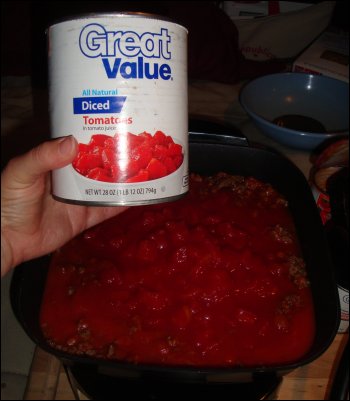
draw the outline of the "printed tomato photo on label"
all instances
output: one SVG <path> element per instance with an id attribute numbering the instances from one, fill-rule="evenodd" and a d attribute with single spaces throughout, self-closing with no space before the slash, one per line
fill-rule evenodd
<path id="1" fill-rule="evenodd" d="M 157 131 L 153 136 L 147 132 L 143 132 L 137 135 L 131 133 L 123 134 L 116 134 L 112 137 L 104 134 L 98 134 L 92 135 L 89 144 L 79 143 L 79 152 L 72 164 L 75 170 L 82 175 L 88 178 L 99 181 L 121 183 L 134 183 L 157 179 L 164 177 L 176 171 L 181 165 L 183 161 L 183 149 L 181 145 L 175 143 L 171 136 L 167 136 L 161 131 Z"/>

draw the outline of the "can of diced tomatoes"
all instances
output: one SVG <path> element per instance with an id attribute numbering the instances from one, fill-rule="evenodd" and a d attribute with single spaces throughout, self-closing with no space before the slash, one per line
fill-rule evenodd
<path id="1" fill-rule="evenodd" d="M 141 13 L 110 13 L 79 16 L 55 23 L 48 30 L 49 89 L 52 138 L 74 135 L 79 144 L 78 154 L 71 164 L 52 172 L 53 195 L 55 199 L 70 203 L 101 206 L 134 205 L 163 202 L 177 199 L 188 192 L 188 121 L 187 78 L 187 30 L 183 26 L 159 16 Z"/>

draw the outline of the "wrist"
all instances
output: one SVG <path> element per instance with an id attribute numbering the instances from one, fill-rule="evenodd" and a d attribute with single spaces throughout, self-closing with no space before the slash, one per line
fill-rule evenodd
<path id="1" fill-rule="evenodd" d="M 13 256 L 12 249 L 3 231 L 1 231 L 1 277 L 2 277 L 10 271 L 13 266 Z"/>

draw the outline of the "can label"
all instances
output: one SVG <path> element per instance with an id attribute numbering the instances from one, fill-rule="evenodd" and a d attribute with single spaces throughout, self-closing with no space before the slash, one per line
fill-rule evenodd
<path id="1" fill-rule="evenodd" d="M 348 331 L 349 323 L 349 291 L 346 289 L 338 285 L 338 290 L 340 302 L 341 315 L 341 319 L 340 324 L 338 330 L 339 333 L 344 333 Z"/>
<path id="2" fill-rule="evenodd" d="M 331 211 L 329 195 L 325 192 L 324 192 L 319 189 L 318 189 L 316 185 L 312 183 L 311 186 L 312 193 L 316 203 L 323 225 L 325 225 L 331 218 Z"/>
<path id="3" fill-rule="evenodd" d="M 137 14 L 128 13 L 89 16 L 68 20 L 52 25 L 49 29 L 49 72 L 51 131 L 54 138 L 73 135 L 79 143 L 79 153 L 71 164 L 53 172 L 53 196 L 57 199 L 69 202 L 107 205 L 155 203 L 177 198 L 188 192 L 188 129 L 187 86 L 187 30 L 179 24 L 151 16 L 141 16 Z"/>

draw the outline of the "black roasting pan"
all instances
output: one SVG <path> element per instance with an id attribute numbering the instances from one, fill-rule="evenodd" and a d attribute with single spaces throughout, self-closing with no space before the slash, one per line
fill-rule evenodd
<path id="1" fill-rule="evenodd" d="M 293 216 L 311 284 L 316 318 L 316 334 L 312 347 L 304 357 L 295 363 L 271 367 L 243 368 L 201 368 L 137 365 L 119 361 L 102 360 L 91 357 L 71 355 L 53 348 L 45 341 L 39 326 L 39 314 L 41 301 L 44 289 L 49 260 L 48 256 L 25 263 L 15 269 L 11 285 L 11 301 L 13 310 L 18 320 L 29 337 L 44 350 L 56 356 L 67 365 L 95 365 L 99 372 L 110 375 L 127 378 L 146 378 L 150 377 L 165 380 L 196 383 L 201 382 L 246 382 L 262 375 L 274 375 L 281 376 L 298 367 L 317 359 L 331 344 L 337 332 L 339 321 L 339 301 L 336 284 L 324 230 L 307 181 L 301 171 L 290 161 L 278 153 L 256 146 L 249 146 L 246 140 L 235 128 L 222 126 L 212 122 L 197 120 L 190 122 L 190 171 L 206 175 L 222 171 L 232 174 L 250 176 L 270 183 L 287 199 Z"/>

